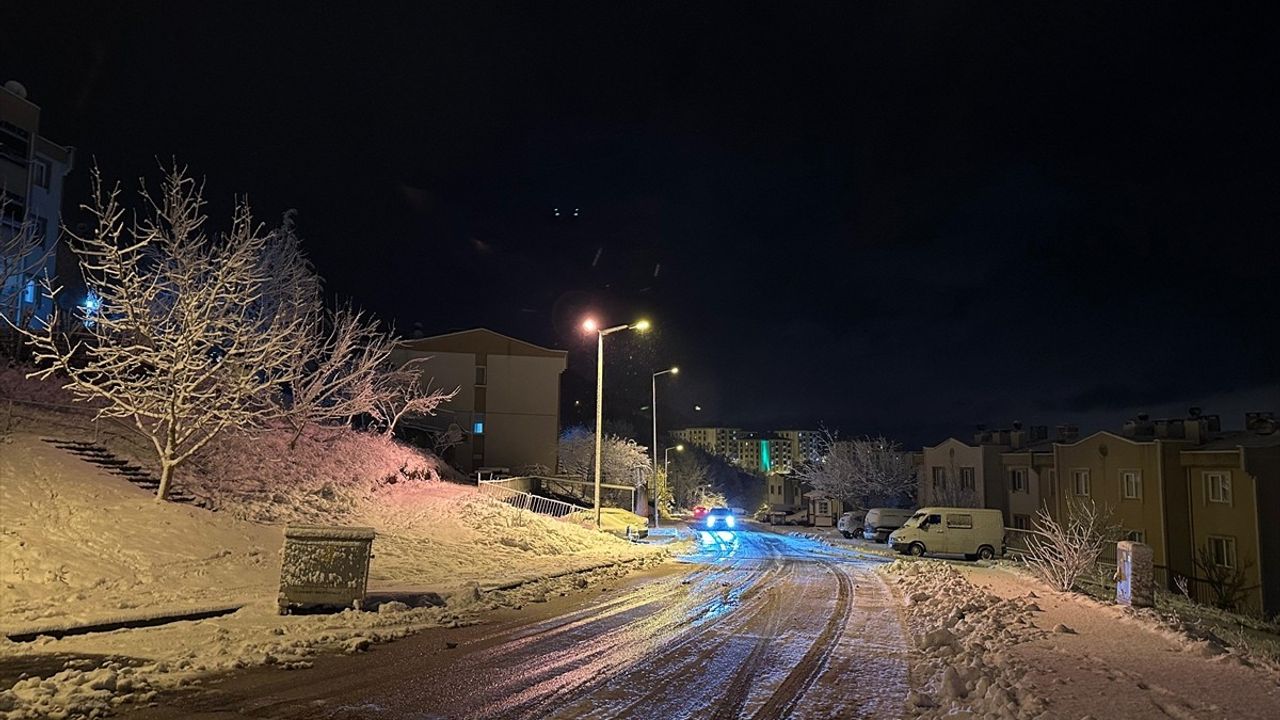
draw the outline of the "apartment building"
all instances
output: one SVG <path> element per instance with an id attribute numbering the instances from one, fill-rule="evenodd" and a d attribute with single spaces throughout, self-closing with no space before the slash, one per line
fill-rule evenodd
<path id="1" fill-rule="evenodd" d="M 1002 461 L 1002 454 L 1011 449 L 1009 431 L 981 431 L 975 434 L 972 444 L 952 437 L 934 446 L 924 448 L 921 454 L 918 497 L 920 506 L 935 505 L 969 507 L 983 507 L 1001 509 L 1005 516 L 1005 523 L 1009 522 L 1009 494 L 1005 489 L 1006 471 Z"/>
<path id="2" fill-rule="evenodd" d="M 514 471 L 533 467 L 556 468 L 559 420 L 560 377 L 567 366 L 567 351 L 546 348 L 483 328 L 479 328 L 431 337 L 403 341 L 391 358 L 396 365 L 425 358 L 423 382 L 448 390 L 458 387 L 458 394 L 437 411 L 437 416 L 417 420 L 421 430 L 437 432 L 456 424 L 465 438 L 446 460 L 465 473 L 481 468 L 504 468 Z"/>
<path id="3" fill-rule="evenodd" d="M 749 471 L 763 474 L 776 473 L 789 473 L 794 463 L 792 442 L 788 439 L 765 434 L 743 433 L 736 442 L 736 452 L 734 460 L 739 466 Z"/>
<path id="4" fill-rule="evenodd" d="M 1206 564 L 1225 575 L 1242 574 L 1245 592 L 1244 607 L 1272 616 L 1280 612 L 1280 433 L 1273 413 L 1247 413 L 1244 431 L 1224 433 L 1196 446 L 1182 449 L 1178 456 L 1184 472 L 1188 502 L 1188 528 L 1194 560 L 1201 561 L 1196 574 L 1204 576 Z"/>
<path id="5" fill-rule="evenodd" d="M 38 246 L 26 258 L 0 258 L 0 279 L 4 279 L 6 287 L 0 287 L 0 313 L 27 322 L 47 319 L 53 308 L 51 301 L 43 295 L 39 286 L 42 278 L 54 276 L 56 269 L 57 242 L 62 220 L 63 181 L 74 165 L 74 149 L 51 141 L 40 134 L 41 108 L 28 98 L 26 89 L 17 81 L 8 81 L 0 89 L 0 239 L 10 239 L 20 232 L 30 234 Z"/>
<path id="6" fill-rule="evenodd" d="M 671 431 L 671 435 L 682 442 L 702 449 L 710 453 L 734 460 L 737 452 L 737 439 L 743 432 L 740 428 L 722 427 L 694 427 Z"/>
<path id="7" fill-rule="evenodd" d="M 790 455 L 793 464 L 810 463 L 817 461 L 821 454 L 821 437 L 819 431 L 809 430 L 777 430 L 772 433 L 780 438 L 787 440 L 791 444 Z"/>
<path id="8" fill-rule="evenodd" d="M 1009 449 L 1001 454 L 1001 463 L 1004 469 L 1008 512 L 1006 523 L 1011 527 L 1024 530 L 1031 529 L 1040 510 L 1051 510 L 1056 507 L 1058 486 L 1054 455 L 1055 442 L 1073 442 L 1078 439 L 1078 429 L 1072 425 L 1059 425 L 1055 436 L 1051 438 L 1047 426 L 1032 426 L 1024 429 L 1020 423 L 1014 423 L 1010 431 L 997 431 L 997 437 L 1007 437 Z"/>

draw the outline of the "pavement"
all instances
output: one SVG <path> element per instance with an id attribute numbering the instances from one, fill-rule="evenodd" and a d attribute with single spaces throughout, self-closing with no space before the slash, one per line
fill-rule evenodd
<path id="1" fill-rule="evenodd" d="M 733 532 L 684 531 L 693 539 L 689 552 L 657 568 L 517 610 L 497 611 L 480 626 L 430 630 L 361 655 L 321 657 L 310 670 L 257 669 L 214 679 L 198 690 L 170 698 L 163 707 L 141 708 L 126 716 L 138 718 L 564 718 L 899 718 L 907 690 L 907 644 L 896 602 L 873 568 L 881 559 L 800 537 L 750 529 Z"/>

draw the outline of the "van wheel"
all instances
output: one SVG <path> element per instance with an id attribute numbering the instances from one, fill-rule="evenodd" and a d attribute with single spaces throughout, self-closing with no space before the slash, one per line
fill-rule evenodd
<path id="1" fill-rule="evenodd" d="M 920 557 L 925 555 L 926 549 L 924 545 L 918 542 L 916 543 L 912 543 L 909 547 L 909 553 L 914 556 Z"/>
<path id="2" fill-rule="evenodd" d="M 983 545 L 978 550 L 978 557 L 983 560 L 991 560 L 995 555 L 994 549 L 990 546 Z"/>

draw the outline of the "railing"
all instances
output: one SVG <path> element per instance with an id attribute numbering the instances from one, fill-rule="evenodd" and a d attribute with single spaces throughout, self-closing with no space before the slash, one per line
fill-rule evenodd
<path id="1" fill-rule="evenodd" d="M 587 510 L 589 508 L 558 500 L 541 497 L 528 492 L 512 489 L 510 484 L 527 482 L 527 478 L 498 478 L 478 481 L 478 488 L 481 493 L 519 509 L 525 510 L 559 519 L 563 519 L 573 514 Z"/>
<path id="2" fill-rule="evenodd" d="M 1217 605 L 1219 598 L 1213 583 L 1206 579 L 1173 572 L 1165 565 L 1153 565 L 1153 581 L 1156 587 L 1172 594 L 1184 594 L 1183 587 L 1179 587 L 1179 580 L 1185 584 L 1185 595 L 1196 603 L 1213 606 Z M 1102 595 L 1112 595 L 1115 589 L 1114 577 L 1116 569 L 1116 543 L 1112 541 L 1106 543 L 1097 561 L 1097 572 L 1084 581 L 1100 586 Z M 1006 554 L 1015 560 L 1027 552 L 1027 539 L 1036 531 L 1014 528 L 1005 528 Z M 1256 596 L 1256 586 L 1243 588 L 1246 594 L 1242 604 L 1248 607 Z"/>

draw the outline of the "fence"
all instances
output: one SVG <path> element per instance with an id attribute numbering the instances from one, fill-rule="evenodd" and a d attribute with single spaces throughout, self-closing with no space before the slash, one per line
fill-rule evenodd
<path id="1" fill-rule="evenodd" d="M 1216 584 L 1203 578 L 1170 571 L 1167 566 L 1153 565 L 1153 581 L 1157 587 L 1170 593 L 1184 594 L 1179 582 L 1185 583 L 1185 594 L 1196 603 L 1215 606 L 1219 604 L 1219 594 Z M 1102 594 L 1111 595 L 1115 588 L 1114 576 L 1116 569 L 1116 542 L 1107 542 L 1097 561 L 1097 571 L 1094 577 L 1086 578 L 1087 582 L 1100 586 Z M 1027 540 L 1035 531 L 1015 528 L 1005 528 L 1006 554 L 1016 559 L 1027 553 Z M 1246 594 L 1243 604 L 1248 605 L 1257 586 L 1245 588 Z"/>
<path id="2" fill-rule="evenodd" d="M 563 519 L 575 513 L 586 511 L 588 508 L 570 503 L 538 496 L 528 492 L 514 489 L 509 485 L 528 483 L 529 478 L 497 478 L 478 480 L 478 488 L 481 493 L 519 509 L 526 510 L 559 519 Z"/>

